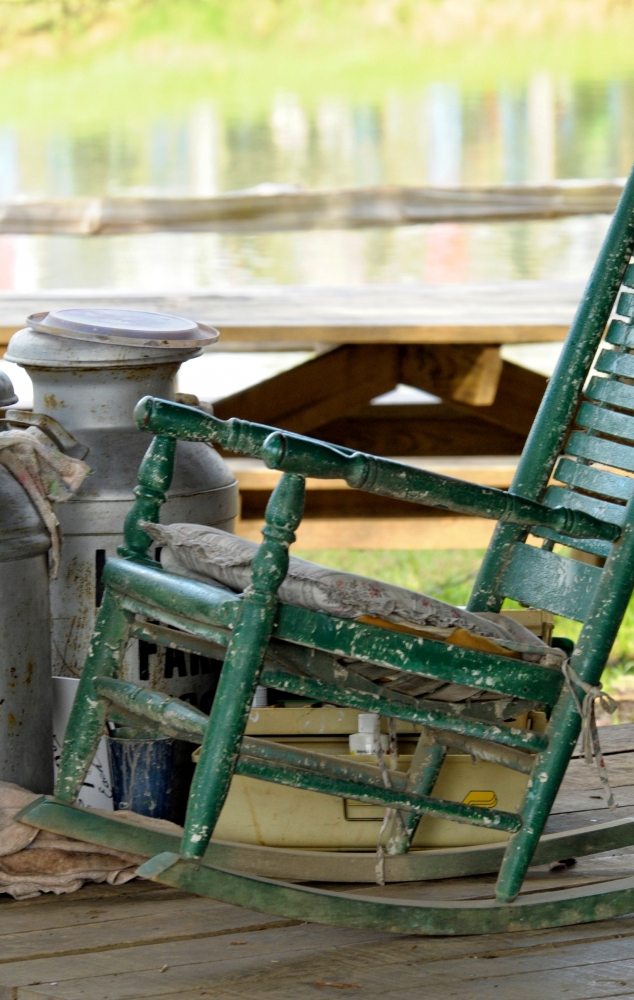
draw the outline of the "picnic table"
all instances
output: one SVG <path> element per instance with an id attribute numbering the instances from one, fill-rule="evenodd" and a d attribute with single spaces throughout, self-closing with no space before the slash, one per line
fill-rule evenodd
<path id="1" fill-rule="evenodd" d="M 189 293 L 163 291 L 156 294 L 94 289 L 23 294 L 0 292 L 0 346 L 5 345 L 29 314 L 49 309 L 91 305 L 169 312 L 216 325 L 222 337 L 212 351 L 312 351 L 314 358 L 213 404 L 215 413 L 224 419 L 233 416 L 269 424 L 369 452 L 428 464 L 449 458 L 457 476 L 506 488 L 546 387 L 545 377 L 500 357 L 503 344 L 563 341 L 584 287 L 578 282 L 523 281 L 480 285 L 371 285 L 352 288 L 275 286 Z M 300 529 L 299 541 L 304 548 L 482 548 L 488 543 L 492 528 L 484 519 L 448 517 L 431 508 L 414 508 L 405 502 L 365 496 L 337 483 L 309 484 L 307 516 Z M 257 540 L 273 478 L 255 463 L 245 479 L 246 467 L 236 465 L 242 492 L 242 515 L 238 531 Z M 436 402 L 375 405 L 371 401 L 401 383 L 432 393 Z M 500 461 L 506 471 L 500 478 Z"/>

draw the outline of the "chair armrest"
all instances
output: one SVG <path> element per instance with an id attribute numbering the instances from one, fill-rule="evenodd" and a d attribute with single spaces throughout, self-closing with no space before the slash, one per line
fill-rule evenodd
<path id="1" fill-rule="evenodd" d="M 232 418 L 227 422 L 206 413 L 197 408 L 147 396 L 136 403 L 134 418 L 138 428 L 155 434 L 140 466 L 135 494 L 136 498 L 126 517 L 124 529 L 124 544 L 118 548 L 119 555 L 126 558 L 147 559 L 152 540 L 141 526 L 142 521 L 159 522 L 160 508 L 166 499 L 173 472 L 177 439 L 218 444 L 227 450 L 260 458 L 264 442 L 277 428 Z M 353 454 L 349 449 L 344 449 L 345 454 Z"/>
<path id="2" fill-rule="evenodd" d="M 195 408 L 147 396 L 135 406 L 134 417 L 139 428 L 169 438 L 203 441 L 218 444 L 226 450 L 264 459 L 269 467 L 316 478 L 344 479 L 352 487 L 374 493 L 466 514 L 515 523 L 527 527 L 547 527 L 569 537 L 592 538 L 613 541 L 620 536 L 621 530 L 617 525 L 602 521 L 586 513 L 563 507 L 550 508 L 540 503 L 500 490 L 463 481 L 337 446 L 330 446 L 316 440 L 236 418 L 224 421 Z"/>
<path id="3" fill-rule="evenodd" d="M 583 512 L 561 506 L 553 508 L 505 491 L 468 482 L 412 467 L 405 464 L 359 452 L 350 453 L 323 443 L 276 431 L 266 439 L 260 453 L 268 467 L 316 478 L 345 480 L 350 486 L 364 491 L 461 513 L 514 523 L 528 527 L 547 527 L 570 537 L 615 540 L 620 536 L 621 527 Z"/>
<path id="4" fill-rule="evenodd" d="M 197 408 L 152 397 L 147 395 L 137 403 L 134 410 L 134 419 L 139 429 L 157 434 L 182 440 L 199 441 L 220 445 L 224 450 L 253 457 L 261 458 L 263 445 L 267 438 L 279 428 L 234 418 L 224 421 Z M 338 448 L 344 454 L 353 455 L 352 449 Z M 313 440 L 294 434 L 300 440 Z"/>

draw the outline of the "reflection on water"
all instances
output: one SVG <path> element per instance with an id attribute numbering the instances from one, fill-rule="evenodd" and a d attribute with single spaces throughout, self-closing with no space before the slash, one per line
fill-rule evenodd
<path id="1" fill-rule="evenodd" d="M 152 292 L 254 284 L 355 285 L 370 283 L 403 283 L 492 282 L 523 279 L 580 280 L 588 275 L 610 219 L 604 215 L 541 222 L 481 224 L 445 224 L 350 231 L 312 231 L 247 235 L 207 234 L 152 234 L 85 238 L 77 237 L 0 237 L 0 290 L 32 291 L 47 288 L 107 287 Z"/>
<path id="2" fill-rule="evenodd" d="M 330 99 L 306 108 L 294 94 L 279 94 L 263 116 L 226 114 L 211 101 L 198 103 L 172 118 L 149 108 L 136 123 L 70 132 L 51 120 L 37 128 L 3 125 L 0 108 L 0 198 L 119 194 L 209 195 L 266 184 L 302 186 L 308 188 L 385 184 L 478 184 L 550 180 L 557 177 L 610 177 L 626 175 L 634 155 L 634 80 L 578 83 L 539 72 L 522 88 L 469 93 L 446 81 L 391 95 L 376 103 Z M 184 288 L 257 282 L 328 284 L 413 281 L 435 282 L 547 277 L 580 278 L 586 274 L 606 226 L 604 218 L 574 219 L 536 223 L 422 226 L 392 230 L 243 235 L 193 234 L 83 239 L 7 237 L 0 238 L 0 288 L 26 290 L 40 287 L 103 286 L 155 289 L 164 285 Z"/>
<path id="3" fill-rule="evenodd" d="M 627 174 L 634 152 L 634 81 L 575 83 L 538 73 L 521 89 L 469 93 L 445 81 L 410 93 L 387 94 L 381 103 L 345 102 L 328 98 L 314 108 L 304 108 L 294 94 L 279 94 L 263 117 L 225 115 L 209 101 L 184 110 L 181 117 L 165 118 L 158 107 L 133 125 L 70 134 L 51 122 L 38 133 L 2 125 L 0 112 L 0 197 L 7 198 L 20 194 L 56 196 L 147 193 L 206 195 L 255 186 L 263 182 L 299 185 L 310 188 L 380 184 L 476 184 L 549 180 L 555 177 L 609 177 Z"/>

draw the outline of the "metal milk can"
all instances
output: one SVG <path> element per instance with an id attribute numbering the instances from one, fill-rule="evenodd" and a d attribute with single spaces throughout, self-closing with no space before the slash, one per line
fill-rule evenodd
<path id="1" fill-rule="evenodd" d="M 52 700 L 49 628 L 50 621 L 47 552 L 51 544 L 49 534 L 30 498 L 10 472 L 0 463 L 0 780 L 16 783 L 37 793 L 51 793 L 53 783 Z M 0 372 L 0 410 L 16 401 L 10 380 Z"/>
<path id="2" fill-rule="evenodd" d="M 66 443 L 65 450 L 86 461 L 93 471 L 70 501 L 55 506 L 62 533 L 62 557 L 57 580 L 51 580 L 52 668 L 55 675 L 78 676 L 82 670 L 102 593 L 101 574 L 106 558 L 116 555 L 122 540 L 124 519 L 133 500 L 139 465 L 152 438 L 135 427 L 131 414 L 137 401 L 146 394 L 174 400 L 176 374 L 181 363 L 200 354 L 202 345 L 217 339 L 217 332 L 177 317 L 119 309 L 70 309 L 29 317 L 29 327 L 13 335 L 5 358 L 23 366 L 34 381 L 34 415 L 10 410 L 9 417 L 19 423 L 54 418 L 77 442 L 75 450 Z M 163 523 L 192 522 L 233 530 L 238 508 L 238 487 L 231 470 L 212 447 L 203 443 L 178 441 L 173 481 L 160 516 Z M 151 684 L 198 704 L 208 692 L 213 669 L 196 657 L 134 641 L 125 660 L 127 678 Z"/>

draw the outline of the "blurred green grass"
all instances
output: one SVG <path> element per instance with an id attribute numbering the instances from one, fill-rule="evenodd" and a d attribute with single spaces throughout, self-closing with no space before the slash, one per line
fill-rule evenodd
<path id="1" fill-rule="evenodd" d="M 394 550 L 325 550 L 319 551 L 293 550 L 293 554 L 331 567 L 381 580 L 424 593 L 455 605 L 466 605 L 485 550 L 398 551 Z M 634 597 L 630 603 L 611 653 L 607 670 L 604 674 L 604 682 L 608 687 L 624 675 L 634 670 Z M 555 634 L 577 640 L 581 626 L 577 623 L 557 616 L 555 624 Z M 521 607 L 516 602 L 506 601 L 505 607 Z"/>
<path id="2" fill-rule="evenodd" d="M 472 93 L 498 84 L 501 79 L 512 88 L 542 69 L 563 78 L 588 81 L 626 79 L 634 73 L 634 0 L 614 4 L 604 0 L 534 0 L 528 16 L 522 0 L 234 0 L 4 0 L 0 0 L 0 105 L 3 120 L 25 126 L 51 120 L 86 127 L 133 120 L 152 109 L 168 116 L 197 100 L 211 100 L 242 121 L 269 108 L 271 95 L 292 91 L 308 109 L 329 97 L 378 101 L 393 93 L 444 80 Z"/>

